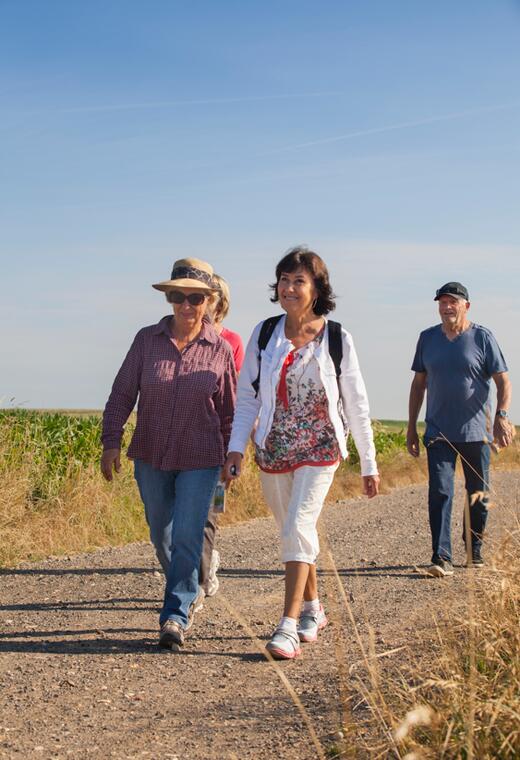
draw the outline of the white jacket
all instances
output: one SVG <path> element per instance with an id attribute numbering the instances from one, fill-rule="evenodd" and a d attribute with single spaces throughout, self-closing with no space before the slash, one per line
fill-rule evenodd
<path id="1" fill-rule="evenodd" d="M 377 475 L 377 468 L 367 395 L 352 337 L 346 330 L 342 329 L 342 340 L 343 352 L 339 382 L 341 393 L 341 407 L 339 401 L 339 392 L 334 363 L 329 352 L 329 334 L 326 328 L 323 340 L 315 353 L 329 405 L 329 416 L 334 428 L 342 458 L 348 457 L 346 441 L 350 427 L 360 458 L 362 475 Z M 276 404 L 276 391 L 282 366 L 288 354 L 294 347 L 290 340 L 285 337 L 285 314 L 277 324 L 265 349 L 262 353 L 259 392 L 257 398 L 252 384 L 258 376 L 259 365 L 258 356 L 258 340 L 262 322 L 255 327 L 247 346 L 244 361 L 239 375 L 236 406 L 228 451 L 244 453 L 254 424 L 258 421 L 253 441 L 262 449 L 271 428 Z M 346 424 L 342 419 L 341 408 Z"/>

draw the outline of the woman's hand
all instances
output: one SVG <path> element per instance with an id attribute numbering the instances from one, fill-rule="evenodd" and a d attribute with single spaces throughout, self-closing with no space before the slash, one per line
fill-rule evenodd
<path id="1" fill-rule="evenodd" d="M 101 471 L 105 479 L 110 482 L 113 480 L 113 470 L 118 473 L 121 469 L 120 450 L 116 448 L 104 450 L 101 459 Z"/>
<path id="2" fill-rule="evenodd" d="M 226 459 L 221 476 L 227 488 L 233 480 L 240 476 L 241 472 L 241 467 L 243 456 L 240 452 L 229 452 Z"/>
<path id="3" fill-rule="evenodd" d="M 371 476 L 363 476 L 363 488 L 364 494 L 368 496 L 368 498 L 372 498 L 378 494 L 379 490 L 379 486 L 380 480 L 379 475 L 375 475 Z"/>

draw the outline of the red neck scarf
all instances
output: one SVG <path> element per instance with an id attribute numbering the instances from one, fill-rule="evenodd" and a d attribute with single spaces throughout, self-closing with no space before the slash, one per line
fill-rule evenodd
<path id="1" fill-rule="evenodd" d="M 295 359 L 295 348 L 287 356 L 281 370 L 277 393 L 277 397 L 282 403 L 285 409 L 288 409 L 289 404 L 286 378 L 288 369 L 293 363 Z"/>

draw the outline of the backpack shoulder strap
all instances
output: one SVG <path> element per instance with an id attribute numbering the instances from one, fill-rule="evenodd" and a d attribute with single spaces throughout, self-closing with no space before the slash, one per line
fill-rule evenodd
<path id="1" fill-rule="evenodd" d="M 255 392 L 255 397 L 258 395 L 260 378 L 261 364 L 261 353 L 266 347 L 271 337 L 276 326 L 282 317 L 284 315 L 275 315 L 277 316 L 270 317 L 263 321 L 260 331 L 257 344 L 258 346 L 258 358 L 259 366 L 257 378 L 251 383 Z"/>
<path id="2" fill-rule="evenodd" d="M 341 374 L 341 363 L 343 356 L 343 352 L 341 328 L 341 324 L 332 320 L 328 320 L 327 324 L 329 333 L 329 351 L 335 367 L 336 377 L 339 385 L 339 378 Z"/>
<path id="3" fill-rule="evenodd" d="M 276 326 L 280 320 L 284 315 L 275 315 L 277 316 L 270 317 L 263 321 L 261 329 L 259 334 L 258 341 L 258 350 L 259 352 L 265 349 L 269 341 Z"/>

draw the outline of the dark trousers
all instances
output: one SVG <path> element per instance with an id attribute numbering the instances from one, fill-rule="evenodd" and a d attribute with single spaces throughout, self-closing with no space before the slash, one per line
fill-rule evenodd
<path id="1" fill-rule="evenodd" d="M 207 594 L 208 588 L 208 583 L 210 566 L 212 554 L 216 536 L 218 521 L 218 514 L 210 509 L 204 529 L 204 539 L 199 574 L 199 583 Z"/>
<path id="2" fill-rule="evenodd" d="M 429 491 L 428 496 L 429 518 L 432 540 L 433 560 L 438 558 L 452 561 L 451 535 L 451 521 L 455 468 L 457 457 L 460 454 L 465 480 L 465 486 L 469 499 L 471 546 L 473 550 L 480 550 L 488 514 L 489 469 L 490 457 L 490 447 L 486 442 L 451 443 L 439 438 L 430 439 L 424 438 L 427 453 L 429 477 Z M 463 541 L 466 541 L 465 521 L 464 519 Z"/>

